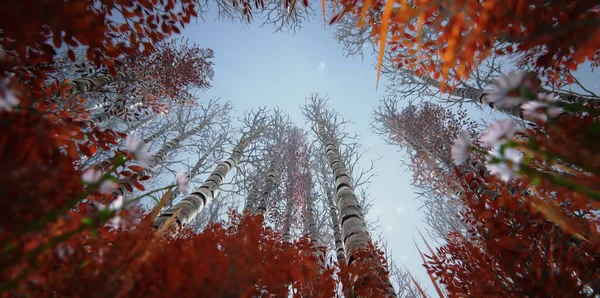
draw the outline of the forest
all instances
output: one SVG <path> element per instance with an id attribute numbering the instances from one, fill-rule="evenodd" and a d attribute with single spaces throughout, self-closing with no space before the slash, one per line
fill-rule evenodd
<path id="1" fill-rule="evenodd" d="M 0 297 L 290 297 L 600 297 L 600 105 L 598 76 L 593 72 L 600 64 L 600 2 L 586 0 L 89 0 L 0 0 Z M 207 42 L 189 41 L 197 28 L 216 20 L 209 31 L 215 36 L 228 34 L 219 25 L 226 23 L 241 29 L 256 25 L 272 34 L 306 42 L 301 34 L 314 26 L 331 33 L 331 41 L 345 58 L 371 61 L 375 75 L 352 73 L 382 96 L 357 99 L 331 97 L 326 90 L 312 86 L 295 109 L 282 108 L 286 98 L 268 99 L 282 106 L 252 102 L 262 88 L 276 88 L 274 82 L 262 82 L 244 98 L 208 95 L 220 73 L 219 62 L 238 59 L 222 55 Z M 380 202 L 394 202 L 400 193 L 418 204 L 422 219 L 419 238 L 398 238 L 405 225 L 382 233 L 375 209 L 395 209 Z M 395 151 L 388 158 L 399 161 L 408 181 L 387 174 L 385 182 L 373 184 L 391 164 L 370 160 L 367 151 L 384 152 L 364 140 L 371 133 Z M 240 41 L 232 52 L 246 60 L 256 59 L 256 67 L 243 70 L 252 76 L 270 68 L 261 57 L 252 56 L 250 48 L 270 40 L 256 37 L 252 45 Z M 392 238 L 417 254 L 421 267 L 411 268 L 388 247 Z M 297 53 L 283 53 L 291 60 L 273 76 L 288 78 L 303 62 Z M 345 105 L 361 112 L 371 125 L 355 132 L 354 119 L 341 112 Z M 342 62 L 337 78 L 343 86 L 352 85 L 341 74 L 353 69 Z M 322 73 L 329 65 L 322 60 L 317 69 Z M 409 216 L 398 206 L 397 217 Z M 409 183 L 407 191 L 394 183 Z"/>

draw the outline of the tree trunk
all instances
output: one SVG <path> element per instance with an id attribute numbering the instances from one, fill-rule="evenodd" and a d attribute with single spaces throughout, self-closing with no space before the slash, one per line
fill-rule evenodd
<path id="1" fill-rule="evenodd" d="M 334 238 L 336 250 L 336 256 L 339 264 L 346 263 L 346 256 L 340 228 L 340 217 L 338 216 L 337 207 L 335 204 L 331 190 L 327 190 L 327 194 L 326 194 L 328 202 L 329 207 L 329 211 L 332 222 L 332 226 L 334 233 Z"/>
<path id="2" fill-rule="evenodd" d="M 156 218 L 153 225 L 157 228 L 159 227 L 178 210 L 181 210 L 173 226 L 176 232 L 188 223 L 209 203 L 217 196 L 220 187 L 228 172 L 240 162 L 245 148 L 253 141 L 254 137 L 242 138 L 234 149 L 231 156 L 226 160 L 220 163 L 202 185 L 189 195 L 184 198 L 172 207 L 166 210 Z"/>
<path id="3" fill-rule="evenodd" d="M 167 130 L 171 128 L 171 125 L 165 125 L 151 135 L 143 139 L 143 142 L 146 143 L 150 143 L 160 136 L 164 134 Z"/>
<path id="4" fill-rule="evenodd" d="M 265 215 L 267 211 L 269 197 L 275 185 L 277 172 L 277 165 L 279 158 L 280 152 L 279 148 L 275 148 L 271 162 L 268 169 L 264 190 L 261 195 L 258 208 L 257 208 L 255 213 Z"/>
<path id="5" fill-rule="evenodd" d="M 292 212 L 293 212 L 294 199 L 293 195 L 289 195 L 287 196 L 286 207 L 284 213 L 284 221 L 282 231 L 282 241 L 285 243 L 291 243 L 292 238 L 290 234 Z"/>
<path id="6" fill-rule="evenodd" d="M 318 132 L 322 141 L 324 142 L 327 159 L 334 175 L 337 192 L 338 206 L 340 213 L 342 234 L 344 241 L 344 245 L 348 253 L 348 264 L 350 267 L 355 260 L 356 256 L 354 255 L 359 249 L 368 247 L 369 240 L 369 236 L 366 229 L 366 225 L 351 183 L 350 175 L 343 162 L 339 157 L 337 153 L 338 151 L 333 144 L 332 140 L 326 137 L 324 126 L 321 120 L 317 117 Z M 374 269 L 364 273 L 374 272 L 377 276 L 383 270 L 377 257 L 373 256 L 368 260 L 362 260 L 369 262 Z M 382 282 L 386 287 L 386 292 L 385 297 L 397 297 L 394 289 L 389 280 L 389 275 Z"/>
<path id="7" fill-rule="evenodd" d="M 67 93 L 68 96 L 74 96 L 80 93 L 98 90 L 103 87 L 117 81 L 127 80 L 131 80 L 136 77 L 136 73 L 132 71 L 119 71 L 115 76 L 105 73 L 90 77 L 85 77 L 73 80 L 67 83 L 71 88 Z"/>
<path id="8" fill-rule="evenodd" d="M 199 159 L 194 166 L 187 175 L 188 179 L 193 179 L 198 173 L 200 169 L 200 168 L 205 162 L 208 157 L 213 151 L 215 149 L 214 146 L 210 148 L 209 148 Z M 165 205 L 165 206 L 170 207 L 172 207 L 174 201 L 180 193 L 179 189 L 176 187 L 172 192 L 170 197 Z"/>
<path id="9" fill-rule="evenodd" d="M 315 255 L 322 271 L 324 270 L 325 266 L 325 255 L 322 255 L 318 248 L 318 234 L 314 216 L 314 197 L 309 192 L 306 196 L 305 204 L 306 210 L 306 223 L 308 227 L 308 235 L 310 239 L 310 243 L 312 244 L 312 248 Z"/>
<path id="10" fill-rule="evenodd" d="M 179 146 L 181 142 L 191 136 L 196 134 L 206 127 L 207 123 L 211 120 L 209 116 L 208 119 L 206 119 L 200 124 L 191 130 L 181 134 L 176 138 L 171 140 L 165 144 L 154 154 L 152 159 L 154 165 L 158 165 L 162 163 L 166 157 L 168 153 L 175 149 Z M 125 195 L 125 190 L 123 186 L 122 186 L 115 190 L 115 194 L 120 195 Z M 129 179 L 119 181 L 121 185 L 127 184 L 131 187 L 134 187 Z M 139 174 L 142 176 L 149 175 L 149 171 L 145 169 Z"/>

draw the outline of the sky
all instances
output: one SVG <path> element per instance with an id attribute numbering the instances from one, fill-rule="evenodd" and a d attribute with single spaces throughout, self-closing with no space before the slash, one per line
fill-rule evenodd
<path id="1" fill-rule="evenodd" d="M 181 34 L 190 41 L 215 50 L 213 87 L 203 95 L 207 99 L 215 96 L 233 102 L 236 114 L 240 115 L 245 110 L 259 106 L 276 107 L 287 113 L 297 125 L 305 126 L 299 107 L 313 91 L 329 96 L 329 105 L 350 120 L 347 131 L 358 134 L 368 152 L 364 155 L 362 163 L 366 168 L 372 160 L 382 157 L 377 163 L 377 176 L 373 178 L 369 191 L 374 204 L 367 217 L 380 219 L 380 231 L 387 242 L 393 257 L 400 266 L 404 265 L 429 289 L 428 278 L 412 239 L 421 244 L 417 228 L 424 229 L 415 196 L 409 185 L 411 173 L 401 166 L 402 154 L 394 147 L 386 144 L 382 138 L 371 131 L 372 113 L 384 93 L 385 78 L 380 81 L 380 91 L 376 91 L 376 72 L 371 58 L 344 58 L 342 47 L 332 37 L 333 29 L 324 30 L 322 21 L 316 18 L 294 34 L 274 33 L 272 28 L 260 28 L 259 24 L 248 25 L 217 20 L 213 10 L 201 21 L 186 28 Z"/>
<path id="2" fill-rule="evenodd" d="M 346 127 L 347 131 L 357 133 L 368 152 L 364 155 L 362 163 L 367 168 L 371 160 L 380 158 L 376 165 L 377 176 L 373 178 L 369 191 L 374 204 L 367 217 L 380 219 L 380 229 L 373 234 L 382 233 L 393 258 L 401 267 L 405 266 L 431 293 L 433 289 L 414 244 L 413 239 L 424 249 L 424 245 L 417 230 L 425 231 L 426 227 L 421 218 L 418 201 L 414 200 L 416 196 L 410 186 L 411 174 L 402 164 L 403 154 L 371 131 L 372 112 L 385 92 L 385 77 L 381 78 L 379 91 L 376 90 L 376 72 L 372 57 L 344 57 L 342 47 L 333 38 L 334 28 L 324 29 L 320 13 L 295 33 L 274 33 L 274 29 L 267 27 L 261 28 L 259 22 L 250 25 L 225 21 L 217 21 L 214 8 L 201 20 L 185 28 L 181 34 L 190 41 L 215 50 L 213 87 L 203 94 L 206 100 L 216 96 L 233 103 L 236 116 L 241 116 L 243 111 L 256 107 L 265 106 L 279 109 L 288 114 L 297 125 L 305 126 L 299 107 L 313 91 L 329 97 L 329 105 L 353 122 Z M 496 118 L 493 114 L 468 108 L 469 116 L 475 119 L 483 118 L 490 120 Z M 597 76 L 582 75 L 594 90 L 598 90 Z"/>

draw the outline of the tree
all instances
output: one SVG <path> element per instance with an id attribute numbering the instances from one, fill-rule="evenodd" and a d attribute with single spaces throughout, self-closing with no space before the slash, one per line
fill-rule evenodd
<path id="1" fill-rule="evenodd" d="M 329 135 L 325 130 L 321 114 L 325 112 L 323 107 L 324 101 L 318 94 L 313 94 L 310 98 L 317 104 L 313 106 L 316 115 L 315 120 L 319 139 L 325 147 L 325 152 L 329 166 L 335 177 L 335 187 L 337 195 L 341 229 L 344 245 L 348 255 L 347 262 L 351 271 L 349 284 L 345 284 L 345 289 L 359 295 L 381 295 L 387 297 L 395 297 L 395 292 L 389 281 L 388 273 L 384 259 L 379 258 L 370 246 L 370 241 L 364 220 L 364 215 L 356 198 L 350 176 L 336 146 L 334 144 L 334 139 L 329 131 Z M 353 274 L 358 274 L 358 278 L 354 280 Z"/>
<path id="2" fill-rule="evenodd" d="M 218 195 L 219 188 L 228 172 L 240 162 L 244 149 L 252 142 L 261 135 L 264 129 L 263 125 L 264 117 L 261 111 L 256 111 L 250 117 L 253 124 L 247 128 L 250 129 L 242 135 L 239 142 L 234 148 L 231 156 L 226 160 L 219 164 L 203 184 L 172 207 L 166 210 L 159 215 L 154 222 L 154 226 L 157 228 L 161 227 L 171 216 L 175 216 L 176 220 L 173 224 L 173 228 L 176 232 L 187 224 L 209 203 Z"/>
<path id="3" fill-rule="evenodd" d="M 468 131 L 471 135 L 476 137 L 479 133 L 479 129 L 476 123 L 469 119 L 464 110 L 455 113 L 437 104 L 426 102 L 418 105 L 410 104 L 399 112 L 395 97 L 385 97 L 376 111 L 373 125 L 375 132 L 383 136 L 388 143 L 403 149 L 409 160 L 408 167 L 413 173 L 412 185 L 421 193 L 419 197 L 425 210 L 425 220 L 429 225 L 437 239 L 443 239 L 451 232 L 457 232 L 466 233 L 467 227 L 461 221 L 459 216 L 462 209 L 459 199 L 461 190 L 459 182 L 454 177 L 454 164 L 451 154 L 451 148 L 455 137 L 462 130 Z"/>

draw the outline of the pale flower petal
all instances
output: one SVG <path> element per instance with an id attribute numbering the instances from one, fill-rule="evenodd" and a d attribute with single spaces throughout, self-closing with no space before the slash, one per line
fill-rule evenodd
<path id="1" fill-rule="evenodd" d="M 482 136 L 480 139 L 483 144 L 488 147 L 493 148 L 498 146 L 502 144 L 507 140 L 513 137 L 516 132 L 517 123 L 511 120 L 502 120 L 494 122 Z"/>
<path id="2" fill-rule="evenodd" d="M 126 139 L 127 151 L 135 155 L 136 162 L 142 167 L 147 168 L 151 165 L 152 161 L 152 155 L 149 151 L 149 145 L 144 143 L 134 135 L 128 135 Z"/>
<path id="3" fill-rule="evenodd" d="M 183 171 L 179 171 L 176 175 L 176 178 L 177 186 L 179 190 L 182 194 L 187 195 L 189 194 L 190 190 L 189 180 L 185 172 L 182 170 Z"/>
<path id="4" fill-rule="evenodd" d="M 109 210 L 115 211 L 119 209 L 123 206 L 123 202 L 124 202 L 123 196 L 119 196 L 114 200 L 113 201 L 109 206 Z"/>
<path id="5" fill-rule="evenodd" d="M 472 142 L 471 137 L 469 133 L 465 131 L 461 131 L 458 136 L 453 145 L 451 151 L 453 161 L 456 165 L 460 165 L 464 163 L 467 159 L 469 155 L 470 149 Z"/>
<path id="6" fill-rule="evenodd" d="M 98 190 L 102 193 L 109 194 L 113 192 L 117 189 L 118 189 L 119 185 L 115 182 L 111 180 L 104 180 L 100 185 Z"/>
<path id="7" fill-rule="evenodd" d="M 84 171 L 84 173 L 82 175 L 82 180 L 86 183 L 92 184 L 93 183 L 97 183 L 102 175 L 102 173 L 98 170 L 91 168 Z"/>
<path id="8" fill-rule="evenodd" d="M 0 82 L 0 110 L 10 111 L 19 104 L 19 100 L 17 96 L 16 92 L 8 88 L 8 78 Z"/>
<path id="9" fill-rule="evenodd" d="M 550 94 L 543 93 L 539 93 L 537 96 L 538 100 L 546 102 L 553 103 L 560 101 L 560 97 L 559 96 L 552 93 Z"/>
<path id="10" fill-rule="evenodd" d="M 500 152 L 500 147 L 497 147 L 490 151 L 488 156 L 488 160 L 486 164 L 488 169 L 492 175 L 499 177 L 503 181 L 507 182 L 514 177 L 518 177 L 517 171 L 519 171 L 523 157 L 522 153 L 520 151 L 513 148 L 505 148 L 504 152 Z M 495 158 L 500 160 L 493 163 L 490 161 Z"/>
<path id="11" fill-rule="evenodd" d="M 525 100 L 519 94 L 520 88 L 522 87 L 524 74 L 512 72 L 507 75 L 503 74 L 500 77 L 496 78 L 495 82 L 492 87 L 492 91 L 489 92 L 488 97 L 488 101 L 494 104 L 495 106 L 508 108 L 516 106 L 523 102 Z"/>
<path id="12" fill-rule="evenodd" d="M 554 106 L 552 104 L 545 101 L 530 101 L 522 105 L 523 113 L 527 118 L 535 121 L 538 120 L 542 122 L 546 122 L 549 118 L 553 118 L 561 114 L 564 110 L 560 107 Z"/>

